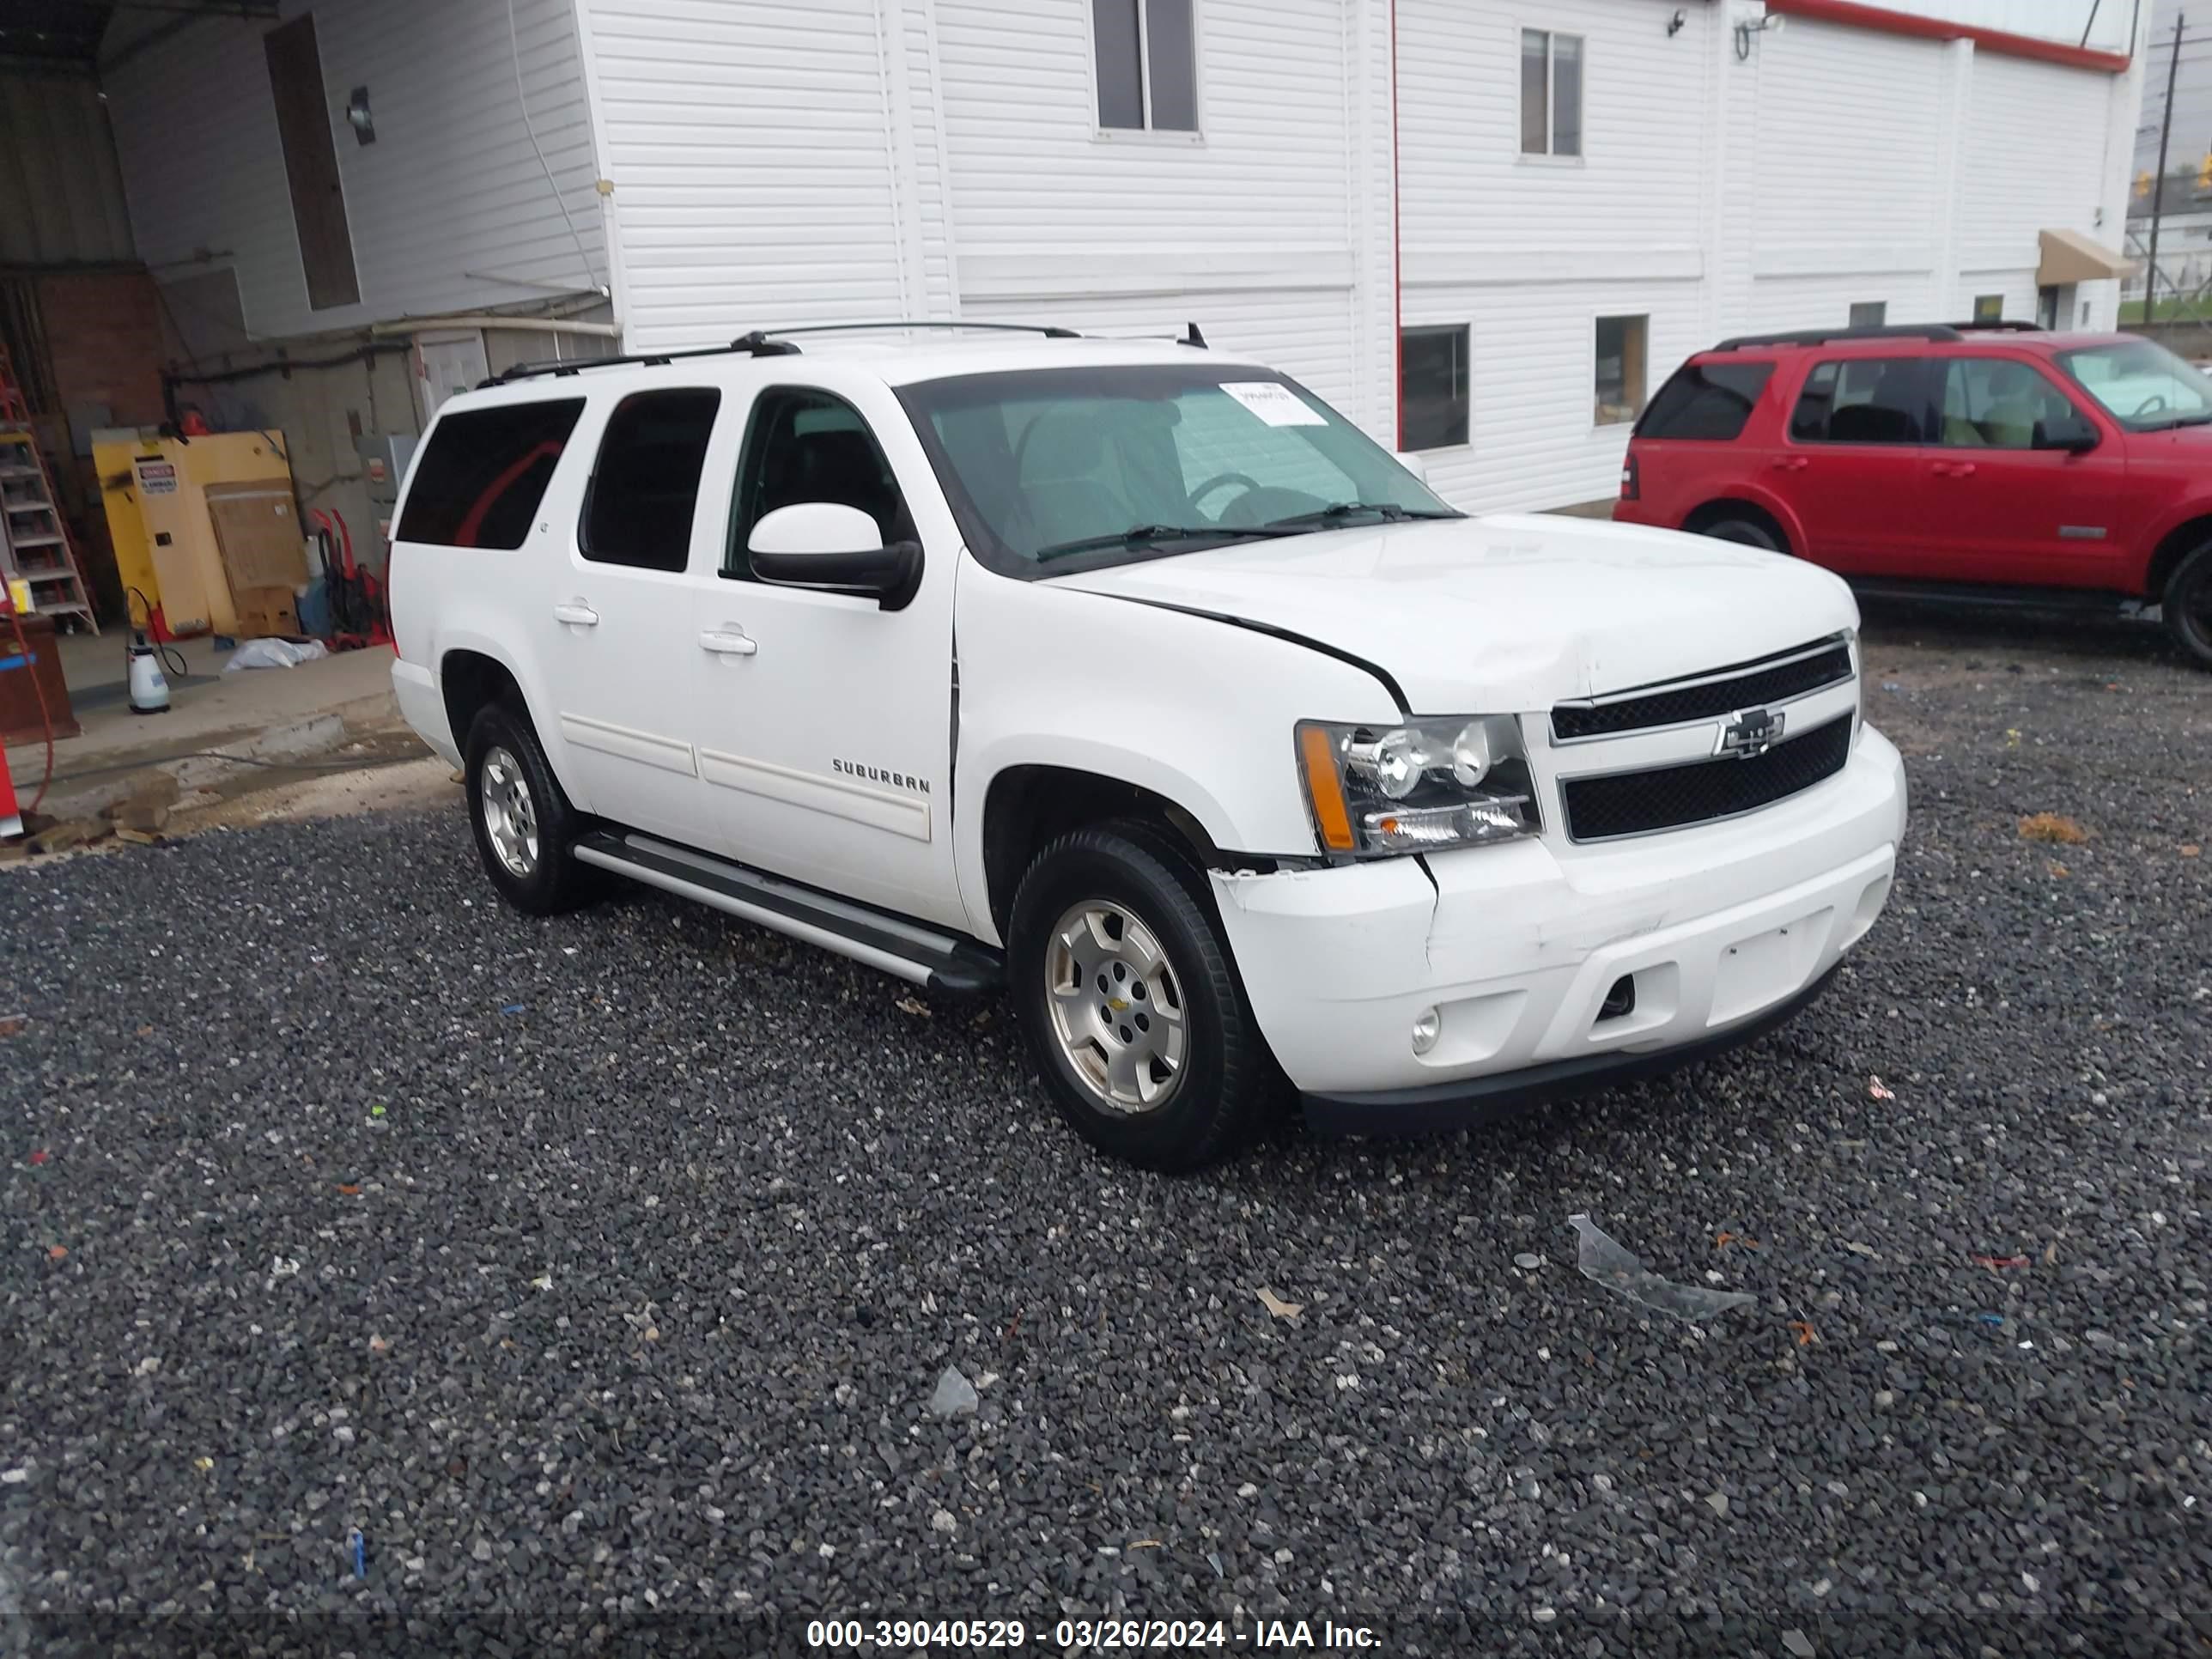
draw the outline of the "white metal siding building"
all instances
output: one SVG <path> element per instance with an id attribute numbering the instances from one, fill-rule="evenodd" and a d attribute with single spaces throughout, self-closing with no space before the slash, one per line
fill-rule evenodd
<path id="1" fill-rule="evenodd" d="M 2043 232 L 2118 247 L 2141 86 L 2138 0 L 323 0 L 313 8 L 361 297 L 336 309 L 311 306 L 258 24 L 208 20 L 106 76 L 138 246 L 150 264 L 210 260 L 234 271 L 245 329 L 264 340 L 604 287 L 629 349 L 708 345 L 758 325 L 914 318 L 1062 323 L 1097 332 L 1168 333 L 1195 320 L 1211 340 L 1276 361 L 1389 442 L 1418 441 L 1443 493 L 1475 509 L 1557 506 L 1610 495 L 1634 410 L 1686 353 L 1732 331 L 1966 317 L 1979 305 L 2112 327 L 2118 284 L 2045 267 Z M 357 144 L 345 112 L 365 87 L 378 138 Z"/>

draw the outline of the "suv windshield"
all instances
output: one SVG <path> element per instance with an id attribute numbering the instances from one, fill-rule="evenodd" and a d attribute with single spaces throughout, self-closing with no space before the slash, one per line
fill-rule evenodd
<path id="1" fill-rule="evenodd" d="M 2112 416 L 2131 431 L 2154 431 L 2179 426 L 2212 423 L 2212 380 L 2185 360 L 2155 342 L 2141 339 L 2058 353 L 2059 364 Z"/>
<path id="2" fill-rule="evenodd" d="M 1086 569 L 1255 539 L 1401 519 L 1460 517 L 1376 443 L 1297 385 L 1263 369 L 1203 362 L 1088 367 L 975 374 L 906 386 L 899 394 L 921 434 L 972 550 L 991 567 L 1013 575 Z"/>

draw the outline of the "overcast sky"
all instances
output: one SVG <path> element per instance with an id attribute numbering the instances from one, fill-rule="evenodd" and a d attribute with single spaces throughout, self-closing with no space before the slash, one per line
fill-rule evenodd
<path id="1" fill-rule="evenodd" d="M 2177 18 L 2184 23 L 2176 84 L 2168 167 L 2194 166 L 2212 149 L 2212 0 L 2155 0 L 2150 27 L 2151 40 L 2146 56 L 2146 77 L 2142 128 L 2137 136 L 2136 172 L 2155 167 L 2168 67 L 2174 62 L 2173 42 Z"/>

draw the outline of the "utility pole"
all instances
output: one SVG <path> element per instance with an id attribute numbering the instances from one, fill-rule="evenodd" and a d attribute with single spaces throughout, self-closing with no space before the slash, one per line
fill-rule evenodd
<path id="1" fill-rule="evenodd" d="M 2144 322 L 2147 326 L 2154 323 L 2160 218 L 2174 102 L 2174 92 L 2185 16 L 2178 14 L 2168 74 L 2154 191 L 2146 279 Z"/>

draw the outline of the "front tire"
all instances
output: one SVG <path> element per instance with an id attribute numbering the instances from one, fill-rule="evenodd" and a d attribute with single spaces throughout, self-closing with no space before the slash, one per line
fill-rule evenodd
<path id="1" fill-rule="evenodd" d="M 548 915 L 574 908 L 591 897 L 588 872 L 569 856 L 569 848 L 583 825 L 561 787 L 526 714 L 495 702 L 480 709 L 469 728 L 465 776 L 472 828 L 484 871 L 507 902 L 528 915 Z"/>
<path id="2" fill-rule="evenodd" d="M 1024 1036 L 1054 1104 L 1078 1133 L 1099 1149 L 1137 1166 L 1176 1174 L 1205 1167 L 1236 1150 L 1256 1127 L 1270 1093 L 1274 1072 L 1195 866 L 1175 839 L 1146 822 L 1120 821 L 1080 829 L 1049 844 L 1033 861 L 1017 893 L 1009 929 L 1008 976 Z"/>
<path id="3" fill-rule="evenodd" d="M 2160 597 L 2162 616 L 2170 635 L 2199 666 L 2212 667 L 2212 543 L 2205 544 L 2185 557 L 2169 577 Z"/>

